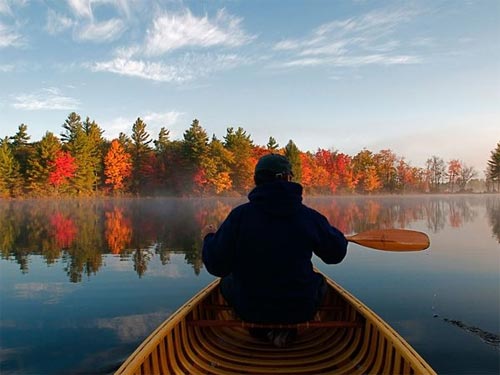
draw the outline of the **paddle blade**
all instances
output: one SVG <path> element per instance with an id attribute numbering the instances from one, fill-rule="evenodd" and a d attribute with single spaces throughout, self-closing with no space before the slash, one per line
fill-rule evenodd
<path id="1" fill-rule="evenodd" d="M 380 250 L 391 251 L 420 251 L 428 248 L 430 244 L 429 238 L 425 233 L 411 230 L 399 229 L 384 229 L 380 230 L 373 230 L 346 237 L 348 241 L 367 247 Z"/>

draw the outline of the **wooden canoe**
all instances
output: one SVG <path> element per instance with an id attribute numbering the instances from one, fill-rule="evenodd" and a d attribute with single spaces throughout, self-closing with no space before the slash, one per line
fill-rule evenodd
<path id="1" fill-rule="evenodd" d="M 215 280 L 186 303 L 155 330 L 117 370 L 116 375 L 134 374 L 138 375 L 165 374 L 189 375 L 202 374 L 409 374 L 436 374 L 414 349 L 386 323 L 366 306 L 336 283 L 327 278 L 329 288 L 324 304 L 317 313 L 314 321 L 294 325 L 298 330 L 297 339 L 287 348 L 279 348 L 249 335 L 248 328 L 260 326 L 239 321 L 226 305 L 219 291 L 219 280 Z"/>

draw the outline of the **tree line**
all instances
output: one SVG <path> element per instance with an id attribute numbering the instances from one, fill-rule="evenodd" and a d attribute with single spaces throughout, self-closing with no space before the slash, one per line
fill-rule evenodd
<path id="1" fill-rule="evenodd" d="M 27 124 L 19 125 L 17 133 L 0 139 L 0 197 L 17 197 L 129 195 L 140 196 L 159 195 L 180 196 L 229 195 L 245 195 L 253 186 L 253 170 L 258 159 L 268 153 L 283 153 L 291 162 L 295 181 L 301 184 L 307 194 L 340 194 L 442 192 L 466 191 L 468 183 L 478 175 L 474 168 L 457 159 L 446 162 L 438 156 L 431 156 L 424 167 L 413 166 L 402 157 L 387 149 L 376 152 L 364 149 L 353 156 L 334 150 L 319 149 L 315 152 L 301 151 L 291 139 L 283 148 L 270 136 L 267 145 L 256 145 L 249 134 L 241 127 L 229 127 L 221 140 L 214 135 L 210 138 L 196 118 L 178 141 L 170 139 L 169 130 L 163 126 L 154 140 L 147 130 L 147 125 L 140 117 L 133 123 L 130 136 L 124 133 L 110 141 L 103 137 L 104 130 L 88 117 L 83 121 L 77 113 L 71 112 L 66 119 L 59 136 L 47 131 L 40 141 L 30 142 Z M 487 162 L 487 188 L 491 191 L 500 191 L 500 141 Z"/>

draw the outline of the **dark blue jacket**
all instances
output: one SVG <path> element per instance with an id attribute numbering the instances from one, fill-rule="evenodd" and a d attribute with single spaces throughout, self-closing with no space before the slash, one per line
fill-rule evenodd
<path id="1" fill-rule="evenodd" d="M 232 303 L 238 315 L 244 320 L 254 322 L 270 322 L 293 323 L 312 319 L 316 309 L 318 290 L 323 278 L 314 272 L 311 260 L 313 252 L 327 264 L 341 263 L 346 254 L 347 242 L 343 234 L 337 229 L 331 226 L 325 217 L 316 211 L 302 204 L 302 186 L 293 182 L 278 181 L 258 186 L 249 193 L 249 202 L 233 209 L 215 234 L 209 234 L 205 237 L 203 247 L 203 261 L 209 273 L 223 277 L 231 274 L 233 289 Z"/>

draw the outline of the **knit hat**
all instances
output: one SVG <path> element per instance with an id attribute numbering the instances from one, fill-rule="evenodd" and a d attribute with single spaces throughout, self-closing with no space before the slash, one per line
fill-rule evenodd
<path id="1" fill-rule="evenodd" d="M 292 167 L 288 159 L 284 156 L 277 154 L 269 154 L 260 158 L 257 163 L 255 169 L 255 174 L 266 171 L 268 173 L 270 172 L 274 174 L 280 174 L 280 173 L 284 174 L 293 175 L 292 171 Z"/>

